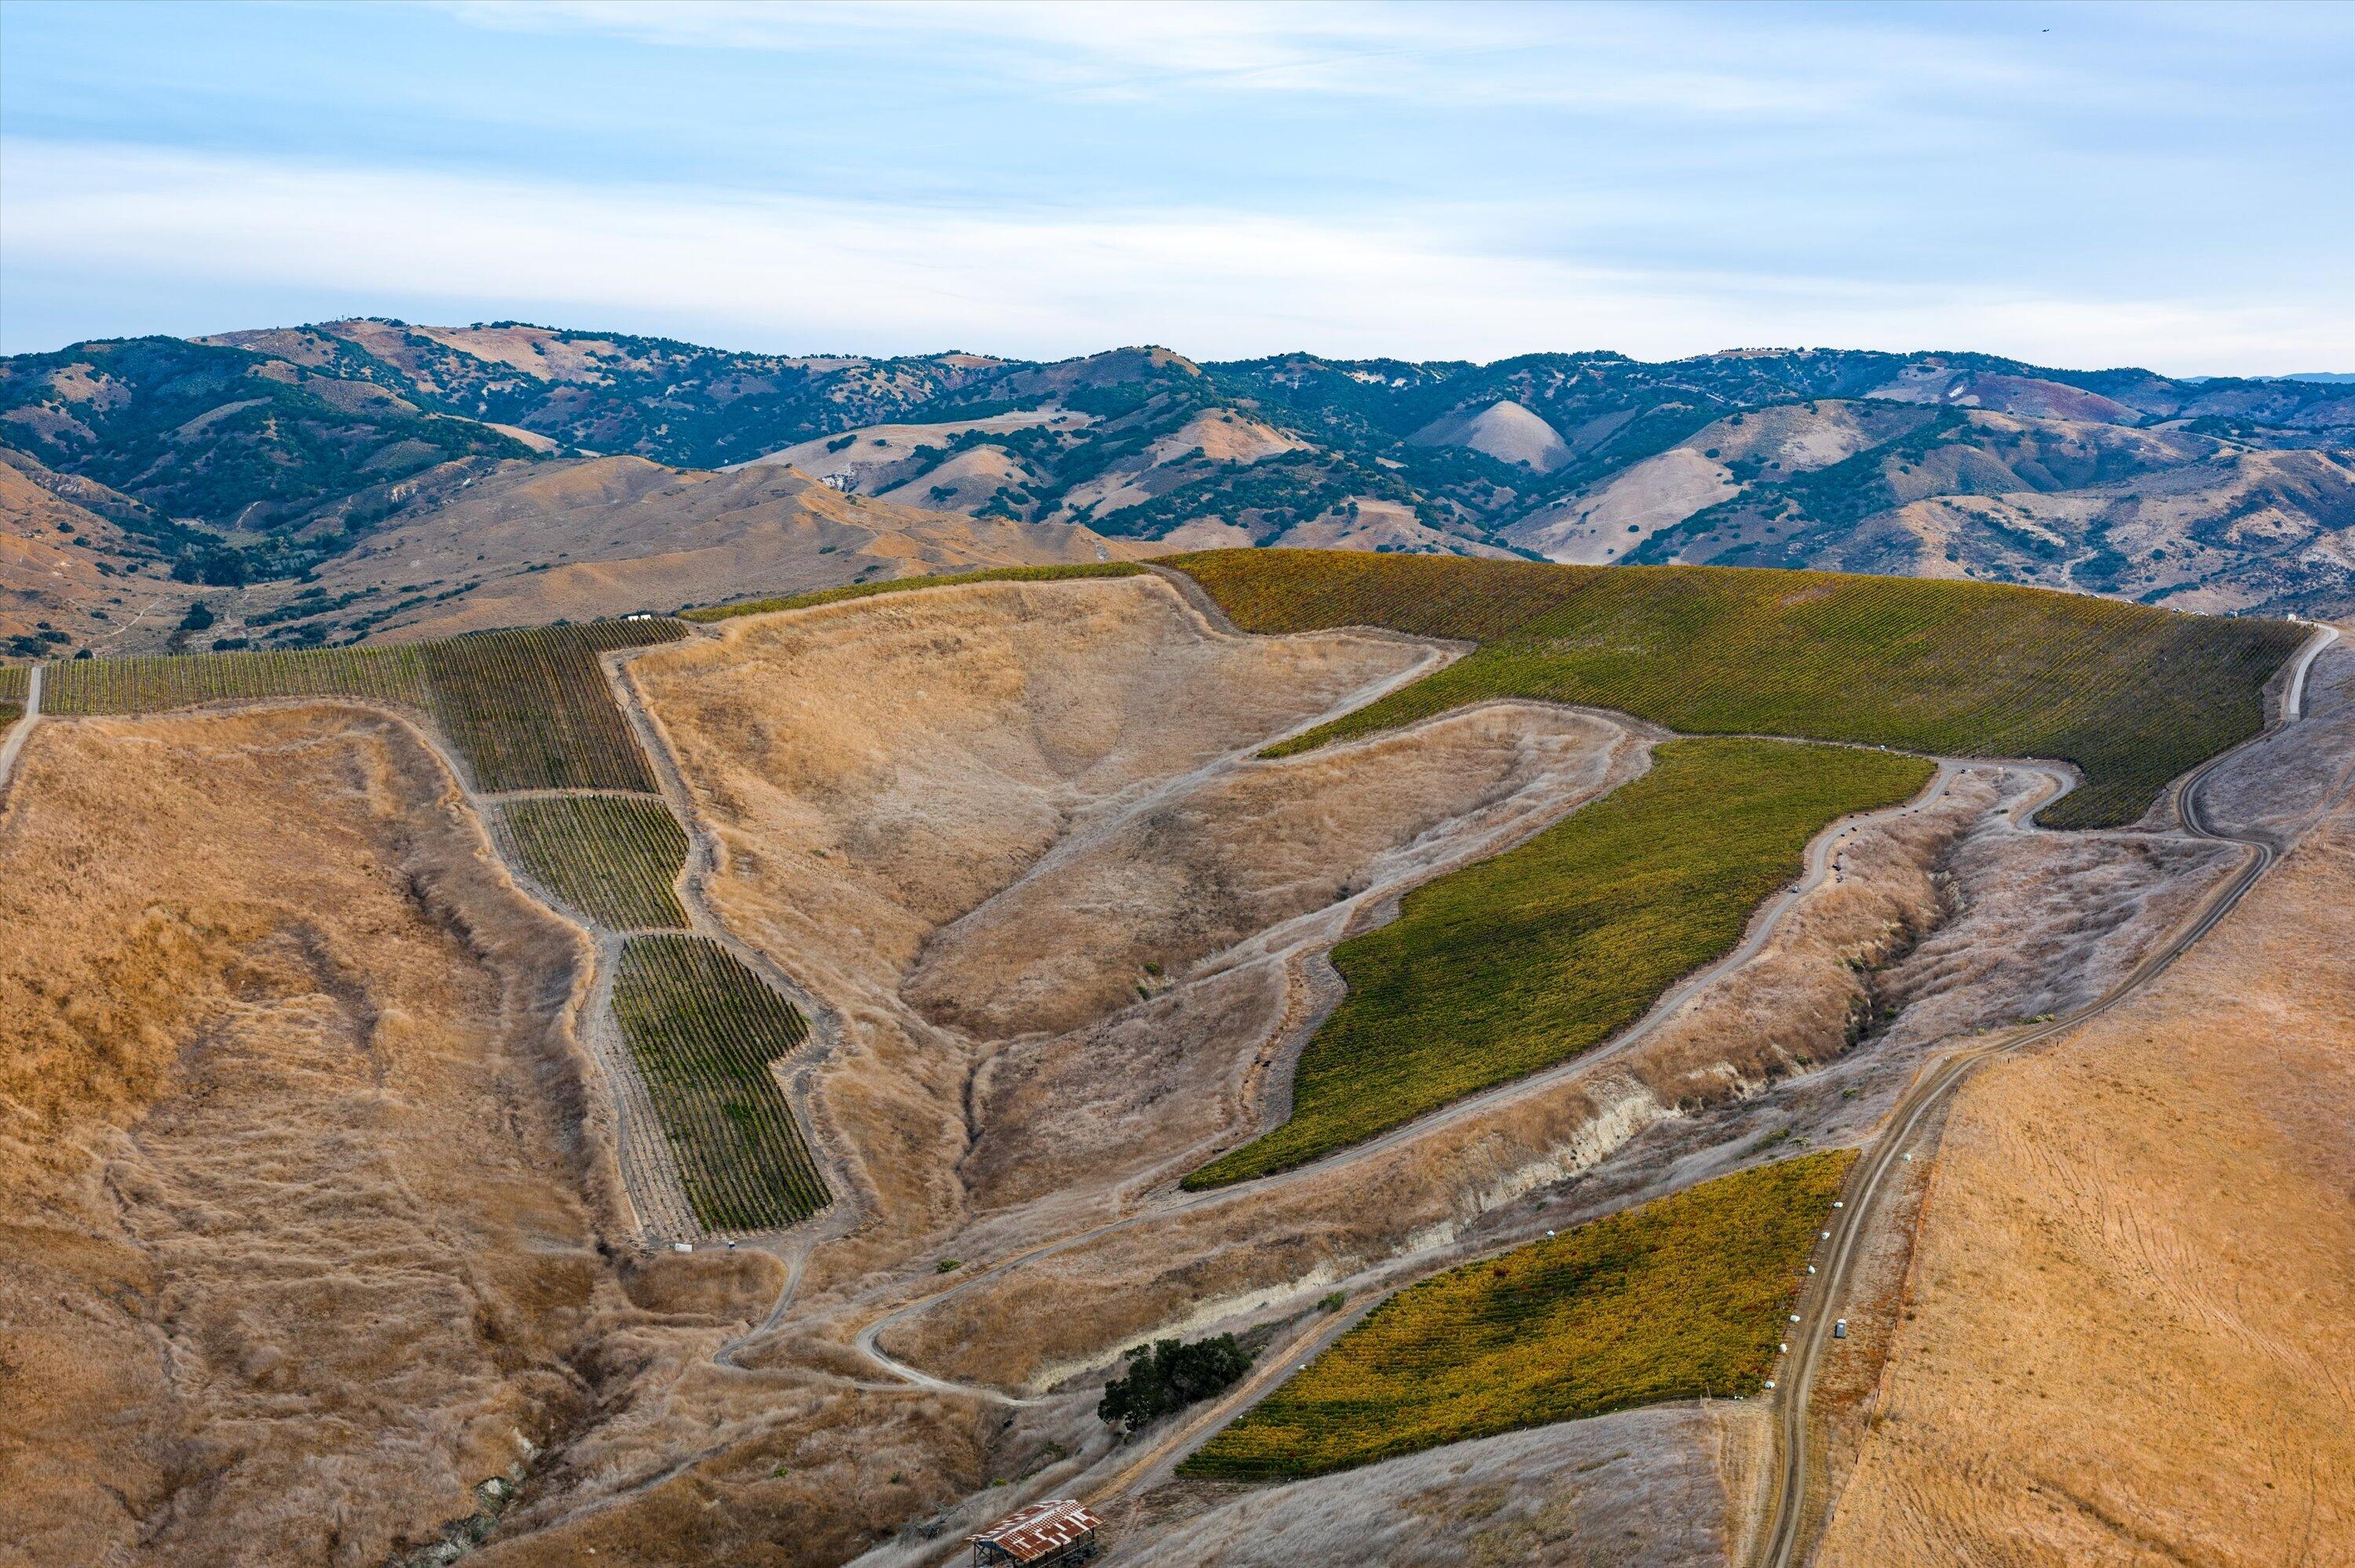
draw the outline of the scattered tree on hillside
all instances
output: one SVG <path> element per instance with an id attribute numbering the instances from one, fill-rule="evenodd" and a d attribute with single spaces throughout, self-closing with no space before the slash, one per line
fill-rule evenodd
<path id="1" fill-rule="evenodd" d="M 1221 1391 L 1234 1383 L 1251 1365 L 1252 1355 L 1230 1333 L 1188 1344 L 1171 1338 L 1128 1351 L 1128 1372 L 1108 1384 L 1098 1407 L 1099 1416 L 1131 1437 L 1159 1418 Z"/>

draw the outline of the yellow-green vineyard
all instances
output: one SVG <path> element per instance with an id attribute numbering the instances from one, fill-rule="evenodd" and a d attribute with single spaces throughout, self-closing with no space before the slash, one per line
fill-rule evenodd
<path id="1" fill-rule="evenodd" d="M 614 929 L 684 928 L 688 922 L 674 889 L 688 852 L 686 833 L 659 797 L 618 794 L 573 794 L 524 797 L 505 802 L 498 813 L 523 868 L 557 897 L 595 921 Z"/>
<path id="2" fill-rule="evenodd" d="M 2076 763 L 2087 782 L 2043 814 L 2050 826 L 2087 827 L 2135 821 L 2172 779 L 2263 726 L 2262 690 L 2307 635 L 2295 622 L 2190 616 L 2093 597 L 1987 584 L 1745 568 L 1557 566 L 1521 562 L 1328 552 L 1236 550 L 1173 556 L 1164 563 L 1191 575 L 1244 630 L 1273 633 L 1364 624 L 1478 644 L 1459 662 L 1277 748 L 1291 752 L 1413 721 L 1465 704 L 1513 695 L 1616 708 L 1689 734 L 1765 734 L 1888 745 L 1933 754 L 2048 758 Z"/>
<path id="3" fill-rule="evenodd" d="M 1680 1398 L 1744 1396 L 1760 1392 L 1821 1223 L 1855 1158 L 1850 1150 L 1809 1155 L 1736 1173 L 1492 1258 L 1465 1265 L 1399 1291 L 1273 1393 L 1183 1462 L 1181 1475 L 1268 1480 L 1317 1475 L 1518 1429 Z"/>
<path id="4" fill-rule="evenodd" d="M 788 1224 L 824 1206 L 829 1195 L 770 1065 L 804 1044 L 809 1031 L 803 1016 L 716 941 L 684 934 L 634 937 L 625 943 L 613 991 L 614 1015 L 650 1090 L 657 1117 L 680 1165 L 682 1182 L 698 1221 L 710 1231 L 754 1231 Z"/>
<path id="5" fill-rule="evenodd" d="M 650 617 L 489 633 L 392 647 L 244 652 L 69 661 L 47 667 L 44 710 L 65 716 L 156 712 L 204 703 L 341 696 L 416 708 L 440 724 L 484 791 L 570 788 L 654 790 L 652 773 L 609 692 L 596 656 L 605 651 L 676 641 L 687 629 L 676 620 Z"/>
<path id="6" fill-rule="evenodd" d="M 1636 1021 L 1677 978 L 1732 948 L 1760 901 L 1799 873 L 1806 842 L 1839 816 L 1900 803 L 1924 787 L 1934 768 L 1922 759 L 1871 750 L 1744 739 L 1670 741 L 1657 748 L 1651 771 L 1513 849 L 1409 892 L 1396 920 L 1338 944 L 1331 956 L 1348 992 L 1300 1056 L 1291 1116 L 1280 1128 L 1189 1174 L 1186 1186 L 1209 1187 L 1284 1170 L 1400 1125 L 1460 1097 L 1578 1054 Z"/>

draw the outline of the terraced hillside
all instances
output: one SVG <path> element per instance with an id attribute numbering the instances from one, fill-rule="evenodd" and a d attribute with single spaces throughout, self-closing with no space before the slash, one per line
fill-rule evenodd
<path id="1" fill-rule="evenodd" d="M 1246 631 L 1279 632 L 1362 624 L 1478 644 L 1458 663 L 1278 748 L 1294 752 L 1497 697 L 1529 697 L 1617 708 L 1689 734 L 1767 734 L 1892 746 L 1928 753 L 2057 758 L 2076 764 L 2087 780 L 2042 816 L 2053 827 L 2109 826 L 2138 819 L 2171 779 L 2262 726 L 2262 688 L 2307 634 L 2295 622 L 2191 617 L 2085 597 L 1990 585 L 1736 568 L 1603 567 L 1288 551 L 1220 551 L 1171 557 Z"/>
<path id="2" fill-rule="evenodd" d="M 1438 1275 L 1398 1292 L 1265 1400 L 1187 1459 L 1180 1473 L 1199 1478 L 1270 1479 L 1317 1475 L 1508 1431 L 1679 1398 L 1748 1396 L 1760 1391 L 1817 1234 L 1855 1156 L 1842 1149 L 1761 1166 Z"/>

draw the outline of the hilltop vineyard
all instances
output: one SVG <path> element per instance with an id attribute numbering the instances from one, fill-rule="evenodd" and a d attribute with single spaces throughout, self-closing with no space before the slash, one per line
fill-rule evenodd
<path id="1" fill-rule="evenodd" d="M 205 704 L 306 697 L 346 697 L 420 708 L 429 706 L 422 659 L 416 645 L 398 647 L 234 652 L 189 655 L 161 655 L 67 661 L 48 664 L 44 682 L 43 710 L 67 716 L 141 714 Z"/>
<path id="2" fill-rule="evenodd" d="M 686 832 L 660 799 L 653 796 L 585 794 L 524 798 L 509 801 L 500 810 L 501 821 L 524 868 L 560 900 L 610 928 L 684 928 L 688 922 L 673 887 L 688 853 Z"/>
<path id="3" fill-rule="evenodd" d="M 478 788 L 487 791 L 572 788 L 652 791 L 656 788 L 645 758 L 613 697 L 596 655 L 609 650 L 674 641 L 687 630 L 679 621 L 649 618 L 479 634 L 418 645 L 434 699 L 435 715 L 471 766 Z"/>
<path id="4" fill-rule="evenodd" d="M 2108 826 L 2137 820 L 2172 779 L 2263 726 L 2263 687 L 2307 635 L 2294 622 L 2189 616 L 2091 597 L 1987 584 L 1758 569 L 1670 567 L 1573 567 L 1517 562 L 1324 552 L 1238 550 L 1173 556 L 1246 631 L 1287 632 L 1362 623 L 1477 644 L 1465 659 L 1276 749 L 1292 753 L 1501 696 L 1613 707 L 1689 734 L 1764 734 L 1877 744 L 1932 754 L 2056 758 L 2078 765 L 2087 780 L 2042 814 L 2051 827 Z"/>
<path id="5" fill-rule="evenodd" d="M 683 1184 L 700 1224 L 712 1231 L 757 1231 L 787 1225 L 825 1206 L 829 1195 L 770 1066 L 803 1044 L 809 1031 L 802 1015 L 722 947 L 705 938 L 683 935 L 632 937 L 624 945 L 613 991 L 613 1007 L 631 1053 L 645 1078 L 661 1126 L 678 1160 Z"/>
<path id="6" fill-rule="evenodd" d="M 1459 1266 L 1399 1291 L 1267 1398 L 1185 1461 L 1179 1474 L 1209 1479 L 1284 1479 L 1318 1475 L 1508 1431 L 1680 1398 L 1750 1396 L 1760 1391 L 1817 1234 L 1856 1155 L 1841 1149 L 1738 1172 L 1496 1256 Z"/>

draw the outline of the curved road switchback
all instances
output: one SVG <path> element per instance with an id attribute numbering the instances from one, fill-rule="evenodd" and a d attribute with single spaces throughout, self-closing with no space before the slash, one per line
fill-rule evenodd
<path id="1" fill-rule="evenodd" d="M 927 1374 L 883 1351 L 877 1341 L 881 1332 L 1001 1275 L 1127 1229 L 1347 1168 L 1454 1124 L 1492 1113 L 1504 1105 L 1544 1093 L 1636 1048 L 1710 983 L 1749 963 L 1770 941 L 1786 915 L 1810 892 L 1835 875 L 1835 847 L 1861 823 L 1921 811 L 1942 799 L 1957 771 L 1980 763 L 1968 758 L 1933 758 L 1937 769 L 1920 793 L 1897 805 L 1841 818 L 1820 830 L 1805 851 L 1803 874 L 1753 912 L 1744 938 L 1732 950 L 1686 976 L 1660 996 L 1640 1020 L 1602 1044 L 1545 1069 L 1452 1103 L 1414 1120 L 1301 1166 L 1217 1188 L 1178 1193 L 1139 1210 L 1010 1255 L 947 1287 L 898 1307 L 862 1326 L 853 1340 L 858 1352 L 879 1370 L 916 1386 L 1017 1406 L 1039 1403 L 987 1385 L 951 1382 Z"/>
<path id="2" fill-rule="evenodd" d="M 2134 996 L 2222 919 L 2276 861 L 2283 849 L 2270 835 L 2233 832 L 2211 822 L 2200 792 L 2211 775 L 2225 762 L 2302 717 L 2307 677 L 2315 661 L 2339 635 L 2323 626 L 2297 657 L 2278 720 L 2195 768 L 2177 786 L 2178 814 L 2189 837 L 2239 845 L 2247 852 L 2243 865 L 2214 890 L 2174 936 L 2102 997 L 2059 1018 L 1953 1052 L 1932 1065 L 1893 1106 L 1882 1135 L 1865 1151 L 1821 1249 L 1822 1270 L 1800 1308 L 1803 1319 L 1777 1379 L 1775 1448 L 1768 1520 L 1757 1562 L 1763 1568 L 1788 1568 L 1801 1559 L 1808 1473 L 1808 1400 L 1831 1329 L 1856 1275 L 1864 1236 L 1872 1227 L 1894 1171 L 1915 1146 L 1933 1143 L 1923 1131 L 1977 1066 L 2072 1031 Z M 2066 792 L 2070 781 L 2055 771 L 2062 787 L 2039 803 L 2040 809 Z"/>

